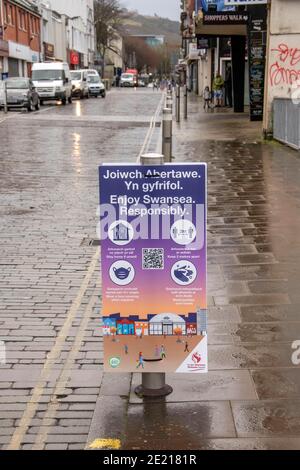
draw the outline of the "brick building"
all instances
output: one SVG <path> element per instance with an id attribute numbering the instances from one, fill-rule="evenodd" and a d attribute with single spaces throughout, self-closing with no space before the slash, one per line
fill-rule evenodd
<path id="1" fill-rule="evenodd" d="M 2 34 L 0 36 L 0 73 L 8 73 L 10 77 L 15 76 L 30 76 L 31 73 L 32 63 L 40 61 L 41 43 L 41 16 L 36 5 L 28 0 L 0 0 L 0 22 Z"/>

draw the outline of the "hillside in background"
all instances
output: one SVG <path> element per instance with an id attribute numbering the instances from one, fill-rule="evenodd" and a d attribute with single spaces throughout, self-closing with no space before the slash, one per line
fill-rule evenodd
<path id="1" fill-rule="evenodd" d="M 145 34 L 154 35 L 164 35 L 166 38 L 166 43 L 169 45 L 174 45 L 178 46 L 181 44 L 180 27 L 179 22 L 173 21 L 167 18 L 162 18 L 158 16 L 144 16 L 139 14 L 135 12 L 132 12 L 132 16 L 128 19 L 126 19 L 125 28 L 129 35 L 141 35 Z"/>

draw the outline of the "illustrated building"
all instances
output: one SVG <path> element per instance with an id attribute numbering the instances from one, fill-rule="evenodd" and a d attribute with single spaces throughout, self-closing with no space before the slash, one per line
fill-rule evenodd
<path id="1" fill-rule="evenodd" d="M 205 309 L 198 309 L 197 312 L 197 323 L 198 335 L 203 335 L 204 337 L 207 333 L 207 310 Z"/>
<path id="2" fill-rule="evenodd" d="M 135 324 L 135 334 L 138 336 L 148 336 L 149 332 L 149 323 L 146 321 L 136 321 Z"/>
<path id="3" fill-rule="evenodd" d="M 120 335 L 134 335 L 135 333 L 135 322 L 126 318 L 123 319 L 118 321 L 117 322 L 117 334 Z"/>
<path id="4" fill-rule="evenodd" d="M 184 319 L 180 316 L 175 314 L 169 313 L 164 313 L 154 316 L 149 322 L 149 335 L 164 335 L 171 336 L 175 334 L 174 331 L 176 328 L 181 329 L 182 335 L 186 335 L 186 323 Z"/>

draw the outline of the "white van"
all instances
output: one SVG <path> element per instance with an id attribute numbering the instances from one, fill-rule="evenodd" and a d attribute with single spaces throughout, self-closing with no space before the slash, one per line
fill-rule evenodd
<path id="1" fill-rule="evenodd" d="M 70 73 L 72 85 L 72 96 L 74 97 L 78 97 L 81 99 L 85 98 L 89 98 L 88 76 L 86 72 L 86 70 L 71 70 Z"/>
<path id="2" fill-rule="evenodd" d="M 59 62 L 45 62 L 41 63 L 34 63 L 32 69 L 32 80 L 40 99 L 42 105 L 44 101 L 53 100 L 61 100 L 64 105 L 68 102 L 72 103 L 72 86 L 69 66 L 67 63 Z"/>

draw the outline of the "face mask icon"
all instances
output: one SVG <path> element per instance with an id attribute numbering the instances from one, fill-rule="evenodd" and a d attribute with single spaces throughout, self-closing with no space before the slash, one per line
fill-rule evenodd
<path id="1" fill-rule="evenodd" d="M 130 267 L 127 269 L 123 267 L 119 267 L 121 268 L 113 268 L 114 272 L 115 275 L 118 279 L 123 280 L 127 279 L 130 273 L 131 269 Z"/>

